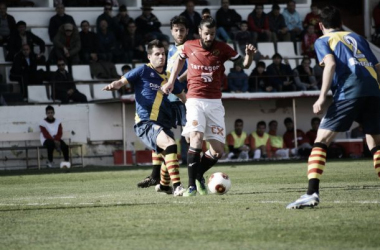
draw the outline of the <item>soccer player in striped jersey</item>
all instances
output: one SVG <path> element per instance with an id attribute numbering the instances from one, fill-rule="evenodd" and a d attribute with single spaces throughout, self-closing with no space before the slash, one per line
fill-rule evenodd
<path id="1" fill-rule="evenodd" d="M 327 6 L 322 11 L 319 25 L 324 35 L 315 42 L 315 49 L 321 66 L 324 66 L 321 91 L 318 99 L 313 106 L 313 111 L 316 115 L 322 112 L 322 108 L 325 103 L 327 94 L 331 87 L 333 94 L 333 100 L 321 122 L 308 162 L 308 186 L 307 193 L 297 200 L 286 207 L 288 209 L 296 209 L 306 207 L 313 207 L 319 205 L 319 187 L 320 179 L 325 167 L 327 146 L 334 140 L 337 133 L 349 130 L 353 122 L 356 121 L 363 125 L 367 143 L 373 155 L 373 161 L 378 176 L 380 177 L 380 92 L 379 88 L 380 72 L 380 65 L 370 48 L 368 42 L 362 37 L 354 33 L 341 30 L 342 22 L 339 10 L 331 6 Z"/>
<path id="2" fill-rule="evenodd" d="M 161 86 L 166 83 L 170 73 L 164 70 L 166 59 L 166 54 L 163 44 L 157 40 L 153 40 L 148 45 L 148 58 L 150 63 L 134 69 L 127 73 L 120 79 L 102 88 L 108 91 L 118 89 L 130 82 L 135 88 L 136 109 L 135 124 L 134 129 L 136 134 L 144 143 L 148 147 L 152 150 L 163 155 L 170 178 L 173 184 L 173 196 L 182 196 L 184 189 L 181 184 L 179 172 L 179 166 L 177 156 L 177 146 L 175 141 L 173 132 L 171 130 L 173 123 L 172 111 L 170 102 L 165 94 L 161 90 Z M 172 93 L 177 94 L 185 103 L 186 99 L 183 89 L 179 88 Z M 170 187 L 166 186 L 160 186 L 160 191 L 171 193 Z"/>
<path id="3" fill-rule="evenodd" d="M 179 51 L 183 48 L 183 44 L 186 40 L 188 32 L 188 26 L 187 19 L 182 16 L 174 16 L 170 22 L 171 34 L 175 42 L 175 45 L 170 45 L 168 53 L 167 67 L 166 70 L 170 72 L 172 68 L 175 61 L 179 55 Z M 163 185 L 168 185 L 170 182 L 167 172 L 160 168 L 164 164 L 164 160 L 162 156 L 153 151 L 152 154 L 152 164 L 153 166 L 152 173 L 143 180 L 136 185 L 141 188 L 146 188 L 158 184 L 159 182 Z M 186 117 L 185 109 L 181 107 L 182 102 L 180 102 L 176 96 L 171 93 L 168 98 L 172 102 L 173 108 L 177 113 L 177 117 L 184 118 L 179 120 L 176 125 L 184 126 L 186 122 L 185 115 Z M 186 86 L 186 81 L 187 65 L 186 62 L 184 67 L 180 73 L 178 79 L 183 88 L 187 87 Z M 187 142 L 185 145 L 181 144 L 181 152 L 184 148 L 187 152 Z M 182 115 L 180 112 L 182 109 Z M 182 161 L 186 161 L 183 158 Z M 182 156 L 185 155 L 181 153 Z"/>
<path id="4" fill-rule="evenodd" d="M 173 90 L 174 84 L 187 59 L 188 61 L 187 83 L 188 89 L 186 106 L 187 110 L 186 118 L 187 122 L 182 135 L 189 135 L 190 139 L 190 145 L 188 153 L 188 164 L 189 186 L 183 196 L 195 196 L 198 192 L 202 195 L 207 194 L 203 176 L 205 172 L 213 166 L 224 153 L 225 133 L 224 112 L 224 108 L 221 101 L 221 77 L 224 73 L 224 62 L 228 60 L 236 61 L 240 59 L 240 55 L 228 45 L 222 42 L 215 41 L 216 31 L 216 23 L 214 19 L 210 18 L 206 18 L 201 21 L 198 31 L 201 39 L 186 41 L 180 54 L 173 67 L 172 72 L 167 84 L 162 87 L 163 92 L 168 94 Z M 246 54 L 243 65 L 247 69 L 252 62 L 253 56 L 257 49 L 252 44 L 246 46 Z M 201 158 L 202 144 L 203 139 L 210 142 L 210 149 Z"/>

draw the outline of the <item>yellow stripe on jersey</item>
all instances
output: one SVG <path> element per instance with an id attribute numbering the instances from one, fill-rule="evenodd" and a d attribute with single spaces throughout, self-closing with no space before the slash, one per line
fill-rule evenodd
<path id="1" fill-rule="evenodd" d="M 332 32 L 334 33 L 329 33 L 324 36 L 329 36 L 329 42 L 330 48 L 334 51 L 339 42 L 343 43 L 343 44 L 353 52 L 354 52 L 353 45 L 351 44 L 349 44 L 345 41 L 344 36 L 348 35 L 352 32 L 336 32 L 338 33 Z M 371 66 L 364 66 L 369 72 L 373 78 L 377 79 L 377 74 L 373 67 Z M 365 57 L 363 58 L 357 58 L 360 62 L 364 62 L 368 63 L 368 61 Z M 362 54 L 362 53 L 358 48 L 356 54 Z"/>
<path id="2" fill-rule="evenodd" d="M 140 122 L 140 118 L 136 112 L 135 114 L 135 123 L 136 123 Z"/>
<path id="3" fill-rule="evenodd" d="M 150 120 L 156 121 L 158 118 L 161 104 L 164 96 L 162 91 L 157 91 L 156 97 L 153 104 L 150 116 Z M 167 82 L 168 78 L 168 73 L 160 74 L 156 71 L 155 71 L 163 80 L 160 85 L 162 86 Z M 150 64 L 147 64 L 148 67 L 152 68 L 154 67 Z"/>

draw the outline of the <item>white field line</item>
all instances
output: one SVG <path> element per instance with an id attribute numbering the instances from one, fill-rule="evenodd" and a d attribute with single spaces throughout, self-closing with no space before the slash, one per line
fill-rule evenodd
<path id="1" fill-rule="evenodd" d="M 87 206 L 96 205 L 133 205 L 136 203 L 131 203 L 119 201 L 118 202 L 104 203 L 85 202 L 77 203 L 73 202 L 55 203 L 37 203 L 39 202 L 31 203 L 20 204 L 12 203 L 0 203 L 0 207 L 2 206 L 6 207 L 17 206 L 65 206 L 74 205 L 72 206 L 79 205 Z M 323 201 L 322 204 L 332 204 L 330 203 L 339 204 L 380 204 L 380 200 L 372 200 L 356 201 L 352 201 L 336 200 L 334 201 Z M 249 203 L 264 204 L 286 204 L 290 202 L 271 200 L 263 200 L 261 201 L 252 201 Z M 197 203 L 196 201 L 184 200 L 179 201 L 177 200 L 172 203 L 185 204 L 193 204 Z M 224 201 L 208 202 L 200 202 L 203 203 L 208 203 L 212 204 L 219 203 L 219 204 L 224 203 L 232 203 L 225 200 Z M 152 204 L 147 202 L 145 203 L 139 203 L 135 205 Z M 162 205 L 161 203 L 157 203 L 157 205 Z"/>

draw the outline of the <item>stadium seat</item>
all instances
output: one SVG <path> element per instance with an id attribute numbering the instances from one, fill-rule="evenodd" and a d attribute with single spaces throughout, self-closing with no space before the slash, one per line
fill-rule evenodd
<path id="1" fill-rule="evenodd" d="M 292 58 L 298 58 L 301 56 L 297 56 L 294 50 L 294 43 L 292 42 L 278 42 L 277 45 L 277 51 L 284 59 L 285 57 Z"/>
<path id="2" fill-rule="evenodd" d="M 122 71 L 122 67 L 127 64 L 116 64 L 115 65 L 117 73 L 121 76 L 122 74 L 123 76 Z M 133 68 L 131 64 L 128 64 L 131 68 Z"/>
<path id="3" fill-rule="evenodd" d="M 86 96 L 88 101 L 92 101 L 93 99 L 91 94 L 90 85 L 88 84 L 76 84 L 76 87 L 78 91 Z"/>
<path id="4" fill-rule="evenodd" d="M 264 60 L 259 60 L 265 63 L 266 67 L 267 67 L 274 62 L 273 61 L 272 59 L 262 59 Z"/>
<path id="5" fill-rule="evenodd" d="M 48 32 L 48 28 L 46 27 L 41 27 L 37 28 L 31 28 L 31 32 L 40 38 L 46 43 L 44 44 L 49 46 L 52 45 L 52 41 L 51 43 Z"/>
<path id="6" fill-rule="evenodd" d="M 225 74 L 229 75 L 227 74 L 230 73 L 231 69 L 233 69 L 234 65 L 233 61 L 229 60 L 227 60 L 224 64 L 225 70 Z"/>
<path id="7" fill-rule="evenodd" d="M 90 70 L 90 69 L 89 65 L 73 65 L 72 68 L 72 74 L 74 81 L 89 81 L 93 80 Z"/>
<path id="8" fill-rule="evenodd" d="M 16 81 L 11 81 L 10 78 L 10 74 L 11 66 L 7 66 L 5 67 L 6 83 L 9 84 L 18 84 L 18 82 Z"/>
<path id="9" fill-rule="evenodd" d="M 260 42 L 262 43 L 258 43 L 257 46 L 258 51 L 264 56 L 269 56 L 271 58 L 275 53 L 275 48 L 274 43 L 270 42 Z"/>
<path id="10" fill-rule="evenodd" d="M 300 56 L 302 55 L 302 42 L 298 41 L 296 43 L 296 51 L 297 49 L 296 54 Z"/>
<path id="11" fill-rule="evenodd" d="M 296 68 L 297 66 L 296 59 L 288 59 L 288 63 L 290 66 L 292 70 Z"/>
<path id="12" fill-rule="evenodd" d="M 54 102 L 48 97 L 48 92 L 50 92 L 50 87 L 47 85 L 31 85 L 29 86 L 28 87 L 28 102 L 31 103 L 50 103 Z"/>
<path id="13" fill-rule="evenodd" d="M 311 62 L 310 67 L 313 68 L 314 68 L 314 67 L 316 64 L 316 59 L 314 58 L 310 58 Z"/>
<path id="14" fill-rule="evenodd" d="M 94 84 L 92 85 L 93 89 L 93 100 L 99 100 L 114 99 L 113 92 L 111 91 L 104 91 L 102 90 L 104 86 L 108 84 L 109 83 L 97 83 L 99 84 Z"/>
<path id="15" fill-rule="evenodd" d="M 42 70 L 46 71 L 46 66 L 44 65 L 37 65 L 37 70 L 43 69 Z"/>

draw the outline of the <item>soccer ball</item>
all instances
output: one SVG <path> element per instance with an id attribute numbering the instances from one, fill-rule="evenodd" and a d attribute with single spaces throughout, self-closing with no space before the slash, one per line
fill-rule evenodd
<path id="1" fill-rule="evenodd" d="M 216 172 L 209 177 L 208 182 L 208 187 L 211 193 L 217 194 L 220 195 L 227 193 L 231 187 L 231 181 L 228 175 L 224 173 L 220 172 Z"/>
<path id="2" fill-rule="evenodd" d="M 71 168 L 71 166 L 70 162 L 68 162 L 64 161 L 60 163 L 60 168 L 63 169 L 67 169 Z"/>

